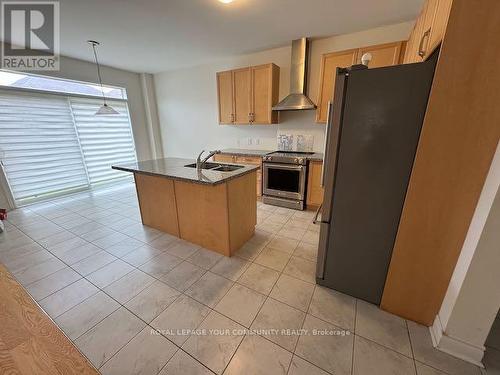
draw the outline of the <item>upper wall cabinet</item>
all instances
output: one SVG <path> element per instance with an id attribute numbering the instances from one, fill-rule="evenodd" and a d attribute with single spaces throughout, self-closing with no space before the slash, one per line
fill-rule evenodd
<path id="1" fill-rule="evenodd" d="M 425 3 L 420 15 L 417 20 L 408 41 L 408 46 L 405 54 L 404 63 L 409 63 L 420 62 L 426 59 L 433 52 L 443 39 L 451 8 L 452 0 L 427 0 Z"/>
<path id="2" fill-rule="evenodd" d="M 219 124 L 243 125 L 254 124 L 270 124 L 277 123 L 279 118 L 278 112 L 273 112 L 272 107 L 278 102 L 279 96 L 279 67 L 274 64 L 267 64 L 263 65 L 255 66 L 217 73 L 218 107 L 219 105 Z"/>
<path id="3" fill-rule="evenodd" d="M 372 68 L 393 65 L 400 63 L 401 61 L 402 52 L 404 49 L 405 42 L 391 43 L 371 46 L 355 49 L 325 54 L 322 56 L 320 74 L 319 88 L 316 118 L 316 122 L 321 123 L 326 123 L 327 119 L 328 102 L 332 99 L 337 67 L 347 67 L 356 64 L 361 63 L 361 57 L 368 52 L 372 54 L 372 59 L 368 67 Z"/>

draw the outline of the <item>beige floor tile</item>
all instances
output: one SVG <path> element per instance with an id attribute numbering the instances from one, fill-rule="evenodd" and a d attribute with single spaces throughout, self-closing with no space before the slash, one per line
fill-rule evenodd
<path id="1" fill-rule="evenodd" d="M 194 357 L 217 374 L 222 374 L 225 368 L 228 364 L 244 336 L 244 327 L 214 311 L 213 310 L 198 328 L 206 331 L 207 335 L 191 335 L 181 348 Z M 222 334 L 214 334 L 215 330 Z"/>
<path id="2" fill-rule="evenodd" d="M 259 336 L 255 335 L 251 335 L 245 337 L 228 366 L 224 374 L 231 375 L 263 375 L 267 374 L 280 375 L 278 374 L 286 375 L 292 357 L 291 353 Z"/>
<path id="3" fill-rule="evenodd" d="M 267 221 L 269 219 L 265 219 L 262 223 L 257 225 L 256 228 L 258 230 L 270 233 L 270 234 L 274 234 L 278 232 L 282 229 L 283 225 L 283 224 L 272 223 Z"/>
<path id="4" fill-rule="evenodd" d="M 241 285 L 235 284 L 220 301 L 215 307 L 214 309 L 219 312 L 246 327 L 250 327 L 251 324 L 265 300 L 265 296 Z"/>
<path id="5" fill-rule="evenodd" d="M 284 273 L 302 280 L 308 282 L 315 284 L 316 282 L 316 263 L 298 257 L 292 256 L 290 259 L 283 272 Z"/>
<path id="6" fill-rule="evenodd" d="M 255 263 L 274 269 L 280 272 L 284 269 L 291 256 L 287 253 L 267 247 L 263 249 L 263 250 L 255 260 Z"/>
<path id="7" fill-rule="evenodd" d="M 367 340 L 357 335 L 355 338 L 354 350 L 353 375 L 363 375 L 367 374 L 378 375 L 396 374 L 401 375 L 416 375 L 415 366 L 413 360 L 396 352 L 375 343 L 373 341 Z"/>
<path id="8" fill-rule="evenodd" d="M 214 266 L 223 256 L 223 255 L 211 250 L 200 248 L 195 253 L 190 256 L 187 260 L 188 261 L 199 267 L 207 270 Z"/>
<path id="9" fill-rule="evenodd" d="M 81 279 L 43 299 L 39 302 L 41 307 L 53 318 L 55 318 L 98 292 L 98 288 L 97 288 L 85 279 Z"/>
<path id="10" fill-rule="evenodd" d="M 74 236 L 71 238 L 63 241 L 47 247 L 47 248 L 50 252 L 58 257 L 60 257 L 66 253 L 78 247 L 90 243 L 80 237 Z"/>
<path id="11" fill-rule="evenodd" d="M 90 243 L 87 243 L 83 245 L 76 248 L 71 249 L 60 255 L 59 258 L 68 265 L 72 265 L 88 257 L 98 253 L 102 251 L 102 249 Z"/>
<path id="12" fill-rule="evenodd" d="M 156 318 L 152 321 L 150 325 L 159 331 L 177 345 L 181 345 L 189 338 L 190 332 L 188 331 L 196 329 L 209 313 L 210 309 L 191 298 L 184 295 L 182 295 L 169 306 Z"/>
<path id="13" fill-rule="evenodd" d="M 478 367 L 474 365 L 454 357 L 438 350 L 433 347 L 429 329 L 426 327 L 410 321 L 408 321 L 408 326 L 410 334 L 410 338 L 415 360 L 423 363 L 447 373 L 455 375 L 479 375 L 478 371 L 479 371 Z"/>
<path id="14" fill-rule="evenodd" d="M 222 257 L 211 269 L 210 271 L 231 280 L 236 281 L 240 277 L 250 264 L 249 262 L 245 260 L 238 257 Z"/>
<path id="15" fill-rule="evenodd" d="M 348 334 L 342 335 L 343 330 L 340 328 L 320 320 L 310 315 L 307 315 L 304 324 L 303 328 L 308 330 L 309 334 L 300 336 L 295 353 L 299 356 L 303 358 L 324 370 L 337 375 L 351 375 L 353 342 L 354 334 Z M 314 335 L 312 330 L 316 330 L 323 333 Z"/>
<path id="16" fill-rule="evenodd" d="M 100 291 L 61 315 L 55 319 L 55 321 L 59 327 L 63 330 L 70 339 L 75 340 L 120 307 L 118 303 L 104 293 Z"/>
<path id="17" fill-rule="evenodd" d="M 356 299 L 352 297 L 328 288 L 317 285 L 315 289 L 309 310 L 309 314 L 348 330 L 354 331 L 355 311 Z"/>
<path id="18" fill-rule="evenodd" d="M 149 323 L 170 305 L 180 294 L 179 292 L 160 281 L 156 281 L 146 288 L 124 305 L 135 314 L 145 321 Z"/>
<path id="19" fill-rule="evenodd" d="M 93 244 L 103 249 L 107 249 L 106 248 L 114 245 L 123 241 L 127 240 L 129 237 L 124 234 L 118 232 L 114 232 L 109 234 L 105 236 L 92 241 Z M 111 219 L 105 219 L 106 222 Z"/>
<path id="20" fill-rule="evenodd" d="M 442 372 L 431 367 L 420 363 L 416 361 L 416 365 L 417 375 L 447 375 L 446 373 Z M 497 374 L 492 374 L 495 375 Z"/>
<path id="21" fill-rule="evenodd" d="M 231 287 L 235 283 L 221 276 L 215 274 L 208 271 L 194 284 L 190 288 L 186 290 L 185 294 L 206 305 L 213 308 L 218 303 Z"/>
<path id="22" fill-rule="evenodd" d="M 267 245 L 267 247 L 270 248 L 284 252 L 290 254 L 292 254 L 298 244 L 298 240 L 292 239 L 278 235 L 277 234 Z"/>
<path id="23" fill-rule="evenodd" d="M 200 248 L 200 246 L 183 240 L 178 240 L 177 242 L 165 250 L 167 252 L 180 258 L 185 259 L 189 258 L 192 255 Z"/>
<path id="24" fill-rule="evenodd" d="M 299 357 L 294 355 L 291 362 L 289 370 L 288 375 L 329 375 L 328 373 Z"/>
<path id="25" fill-rule="evenodd" d="M 112 246 L 106 247 L 106 251 L 112 254 L 117 257 L 122 257 L 128 254 L 134 250 L 144 245 L 144 243 L 140 241 L 133 239 L 129 239 L 124 241 L 123 241 L 116 244 Z"/>
<path id="26" fill-rule="evenodd" d="M 150 327 L 146 327 L 106 363 L 99 371 L 104 375 L 142 374 L 157 374 L 174 354 L 178 348 L 164 337 L 157 333 Z"/>
<path id="27" fill-rule="evenodd" d="M 86 276 L 87 279 L 100 288 L 104 288 L 133 270 L 135 269 L 127 263 L 119 259 L 93 272 Z"/>
<path id="28" fill-rule="evenodd" d="M 265 302 L 252 325 L 251 329 L 275 343 L 288 350 L 293 352 L 299 337 L 297 333 L 302 327 L 305 317 L 305 313 L 282 303 L 269 298 Z M 296 332 L 287 331 L 292 330 Z"/>
<path id="29" fill-rule="evenodd" d="M 75 342 L 76 345 L 82 352 L 92 363 L 95 367 L 99 368 L 107 361 L 144 328 L 146 324 L 122 307 L 114 312 L 80 337 Z"/>
<path id="30" fill-rule="evenodd" d="M 298 241 L 300 241 L 306 231 L 306 229 L 301 229 L 294 227 L 289 227 L 286 223 L 281 230 L 277 232 L 277 235 L 283 237 L 293 240 Z"/>
<path id="31" fill-rule="evenodd" d="M 173 357 L 167 364 L 159 374 L 160 375 L 213 375 L 213 372 L 209 370 L 199 362 L 197 361 L 182 350 L 178 350 L 176 354 Z"/>
<path id="32" fill-rule="evenodd" d="M 38 243 L 47 249 L 56 245 L 60 243 L 71 239 L 77 237 L 76 235 L 69 231 L 63 231 L 38 241 Z"/>
<path id="33" fill-rule="evenodd" d="M 300 242 L 293 254 L 295 256 L 311 261 L 316 262 L 317 258 L 318 250 L 318 246 L 304 242 Z"/>
<path id="34" fill-rule="evenodd" d="M 162 235 L 156 238 L 148 243 L 149 245 L 150 246 L 159 250 L 164 251 L 179 241 L 179 238 L 175 236 L 165 233 L 162 234 Z"/>
<path id="35" fill-rule="evenodd" d="M 15 273 L 13 273 L 16 279 L 23 285 L 27 285 L 50 275 L 55 272 L 67 267 L 68 266 L 57 258 L 51 258 L 43 262 Z"/>
<path id="36" fill-rule="evenodd" d="M 170 271 L 166 274 L 161 277 L 160 279 L 172 287 L 180 291 L 184 291 L 201 278 L 205 274 L 206 270 L 196 266 L 194 264 L 184 261 Z"/>
<path id="37" fill-rule="evenodd" d="M 250 238 L 249 242 L 251 242 L 258 245 L 266 245 L 273 237 L 273 235 L 267 231 L 263 231 L 258 229 L 256 229 L 253 236 Z"/>
<path id="38" fill-rule="evenodd" d="M 308 308 L 314 289 L 314 285 L 292 277 L 282 274 L 273 288 L 270 294 L 270 297 L 296 308 L 302 311 L 306 312 Z"/>
<path id="39" fill-rule="evenodd" d="M 156 278 L 160 278 L 167 273 L 176 266 L 182 262 L 182 259 L 167 253 L 163 253 L 158 255 L 139 267 L 140 269 Z"/>
<path id="40" fill-rule="evenodd" d="M 6 249 L 0 251 L 0 261 L 8 267 L 12 273 L 12 267 L 9 267 L 9 263 L 10 264 L 18 259 L 18 258 L 37 253 L 45 249 L 38 244 L 34 242 L 27 244 L 17 247 Z M 1 238 L 5 237 L 0 237 Z"/>
<path id="41" fill-rule="evenodd" d="M 147 245 L 143 245 L 124 256 L 120 259 L 136 267 L 138 267 L 146 263 L 158 255 L 162 254 L 162 251 L 158 250 Z"/>
<path id="42" fill-rule="evenodd" d="M 319 232 L 312 231 L 308 230 L 308 232 L 307 230 L 302 238 L 302 241 L 306 243 L 309 243 L 314 245 L 318 245 L 319 241 Z"/>
<path id="43" fill-rule="evenodd" d="M 267 295 L 270 293 L 275 283 L 279 277 L 279 272 L 255 263 L 252 263 L 240 277 L 237 281 L 238 283 L 243 285 L 260 293 Z"/>
<path id="44" fill-rule="evenodd" d="M 27 289 L 34 299 L 38 301 L 50 295 L 51 294 L 60 290 L 78 280 L 82 277 L 68 266 L 50 275 L 27 286 Z"/>
<path id="45" fill-rule="evenodd" d="M 104 292 L 105 292 L 120 303 L 123 304 L 130 300 L 155 281 L 155 279 L 149 275 L 139 270 L 135 269 L 124 276 L 111 284 L 104 288 Z"/>
<path id="46" fill-rule="evenodd" d="M 413 357 L 409 339 L 408 329 L 405 320 L 399 317 L 382 310 L 379 307 L 363 301 L 357 301 L 356 334 L 376 342 L 382 345 L 398 352 L 408 357 Z"/>
<path id="47" fill-rule="evenodd" d="M 22 255 L 18 253 L 18 255 L 14 257 L 9 257 L 9 259 L 4 259 L 3 262 L 12 274 L 18 273 L 23 270 L 44 262 L 51 259 L 55 258 L 52 254 L 40 246 L 38 246 L 39 251 L 30 252 L 30 253 Z M 24 250 L 28 247 L 23 247 Z"/>
<path id="48" fill-rule="evenodd" d="M 250 241 L 249 241 L 243 245 L 236 253 L 235 255 L 243 259 L 245 259 L 251 261 L 255 259 L 258 256 L 265 246 L 265 243 L 258 243 Z"/>
<path id="49" fill-rule="evenodd" d="M 95 271 L 116 260 L 117 258 L 105 251 L 101 251 L 88 257 L 72 265 L 72 268 L 82 275 L 85 276 Z"/>

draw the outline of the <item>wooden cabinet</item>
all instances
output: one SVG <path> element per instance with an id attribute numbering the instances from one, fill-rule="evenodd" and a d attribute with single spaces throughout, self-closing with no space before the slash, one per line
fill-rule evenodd
<path id="1" fill-rule="evenodd" d="M 279 67 L 273 64 L 267 64 L 265 65 L 255 66 L 251 68 L 251 86 L 252 90 L 251 97 L 251 123 L 260 124 L 268 124 L 277 123 L 279 119 L 279 113 L 271 110 L 272 106 L 278 103 L 279 97 Z"/>
<path id="2" fill-rule="evenodd" d="M 321 179 L 323 164 L 321 161 L 310 161 L 308 169 L 307 192 L 306 203 L 308 207 L 317 207 L 321 205 L 323 201 L 324 188 L 321 185 Z"/>
<path id="3" fill-rule="evenodd" d="M 363 54 L 368 52 L 372 54 L 372 60 L 368 67 L 379 67 L 393 65 L 400 63 L 402 58 L 402 52 L 404 48 L 405 42 L 395 42 L 386 44 L 370 46 L 361 48 L 325 54 L 322 56 L 320 72 L 319 89 L 317 104 L 316 118 L 316 122 L 321 123 L 326 123 L 328 108 L 328 102 L 332 100 L 337 67 L 347 67 L 356 64 L 361 63 L 361 58 Z"/>
<path id="4" fill-rule="evenodd" d="M 436 48 L 443 40 L 452 4 L 452 0 L 426 0 L 426 1 L 408 41 L 408 47 L 405 54 L 404 62 L 409 63 L 420 62 L 426 59 Z"/>
<path id="5" fill-rule="evenodd" d="M 320 72 L 320 80 L 318 97 L 316 115 L 316 122 L 322 123 L 326 123 L 327 119 L 328 103 L 332 99 L 337 67 L 347 67 L 357 63 L 358 49 L 354 50 L 350 50 L 325 54 L 322 56 Z"/>
<path id="6" fill-rule="evenodd" d="M 218 102 L 219 106 L 219 124 L 231 124 L 234 122 L 233 105 L 233 75 L 231 71 L 217 73 Z"/>
<path id="7" fill-rule="evenodd" d="M 234 105 L 234 124 L 247 124 L 250 122 L 251 114 L 251 68 L 244 68 L 244 69 L 233 70 L 234 99 L 233 97 Z"/>
<path id="8" fill-rule="evenodd" d="M 278 103 L 279 95 L 279 67 L 274 64 L 265 64 L 263 65 L 255 66 L 217 73 L 218 107 L 219 105 L 219 124 L 226 124 L 242 125 L 255 124 L 270 124 L 277 123 L 279 119 L 279 112 L 272 112 L 272 107 Z"/>
<path id="9" fill-rule="evenodd" d="M 232 155 L 222 154 L 216 154 L 214 157 L 214 161 L 224 163 L 249 164 L 258 166 L 259 168 L 257 171 L 257 180 L 256 184 L 257 196 L 262 196 L 262 157 L 253 157 Z"/>
<path id="10" fill-rule="evenodd" d="M 362 56 L 366 53 L 370 53 L 372 55 L 372 59 L 369 64 L 369 68 L 375 68 L 393 65 L 400 63 L 403 51 L 406 43 L 402 42 L 397 42 L 395 43 L 391 43 L 361 48 L 360 48 L 358 52 L 357 63 L 361 65 L 361 60 Z"/>

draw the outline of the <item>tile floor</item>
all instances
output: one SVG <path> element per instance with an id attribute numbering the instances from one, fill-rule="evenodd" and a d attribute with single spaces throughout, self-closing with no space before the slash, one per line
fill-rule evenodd
<path id="1" fill-rule="evenodd" d="M 76 345 L 103 374 L 241 374 L 342 375 L 346 374 L 481 375 L 481 369 L 433 349 L 427 328 L 386 313 L 367 303 L 316 285 L 314 276 L 319 227 L 311 223 L 313 213 L 288 210 L 258 203 L 258 223 L 255 235 L 234 257 L 228 258 L 142 225 L 134 185 L 128 184 L 103 190 L 83 193 L 10 212 L 5 234 L 0 235 L 0 259 Z"/>

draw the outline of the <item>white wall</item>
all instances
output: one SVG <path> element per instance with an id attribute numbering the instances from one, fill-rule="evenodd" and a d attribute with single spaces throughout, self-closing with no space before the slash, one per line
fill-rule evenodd
<path id="1" fill-rule="evenodd" d="M 280 67 L 280 100 L 289 93 L 289 81 L 291 46 L 287 46 L 251 54 L 229 57 L 214 63 L 155 74 L 155 83 L 164 152 L 166 156 L 193 157 L 202 149 L 228 148 L 243 148 L 276 149 L 276 136 L 278 132 L 288 132 L 314 135 L 314 147 L 316 151 L 322 151 L 325 125 L 315 123 L 315 111 L 282 112 L 280 125 L 231 126 L 218 124 L 216 81 L 216 72 L 236 68 L 273 62 Z M 414 22 L 407 22 L 350 34 L 314 40 L 311 46 L 308 87 L 309 95 L 315 102 L 317 98 L 321 55 L 330 52 L 407 39 Z M 252 139 L 252 145 L 248 145 L 248 138 Z M 261 142 L 258 146 L 254 143 L 257 139 Z"/>

